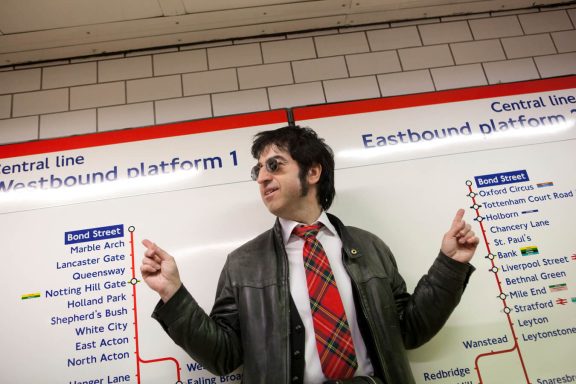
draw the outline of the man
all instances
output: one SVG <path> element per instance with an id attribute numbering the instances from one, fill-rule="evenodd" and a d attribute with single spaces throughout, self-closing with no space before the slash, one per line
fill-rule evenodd
<path id="1" fill-rule="evenodd" d="M 142 276 L 149 286 L 160 294 L 161 299 L 153 314 L 174 341 L 212 373 L 223 375 L 243 365 L 243 383 L 305 383 L 316 384 L 340 379 L 393 384 L 415 383 L 404 351 L 423 344 L 439 331 L 458 302 L 473 268 L 469 264 L 479 241 L 463 219 L 464 211 L 459 210 L 442 242 L 440 253 L 427 274 L 421 278 L 413 294 L 409 294 L 390 250 L 379 238 L 361 229 L 346 226 L 336 217 L 326 213 L 335 195 L 333 152 L 310 128 L 285 127 L 256 134 L 251 153 L 258 162 L 252 171 L 252 178 L 258 182 L 261 198 L 268 210 L 277 217 L 274 227 L 232 252 L 221 273 L 214 306 L 209 316 L 203 311 L 181 283 L 174 258 L 149 240 L 142 242 L 147 247 L 141 268 Z"/>

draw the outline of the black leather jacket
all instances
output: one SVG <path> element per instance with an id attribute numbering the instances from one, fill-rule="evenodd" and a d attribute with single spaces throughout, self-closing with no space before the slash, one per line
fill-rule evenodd
<path id="1" fill-rule="evenodd" d="M 291 369 L 290 320 L 290 297 L 287 258 L 283 243 L 280 225 L 277 220 L 275 226 L 231 253 L 221 273 L 214 306 L 209 317 L 199 306 L 183 285 L 166 304 L 159 303 L 153 314 L 174 341 L 184 349 L 191 357 L 213 373 L 221 375 L 229 373 L 243 364 L 243 383 L 290 383 L 299 373 Z M 344 226 L 337 217 L 329 215 L 343 242 L 342 258 L 352 281 L 360 327 L 376 374 L 389 384 L 413 384 L 414 380 L 405 352 L 406 348 L 415 348 L 426 342 L 439 331 L 459 301 L 473 267 L 453 260 L 440 253 L 427 274 L 423 276 L 412 294 L 407 293 L 405 282 L 398 272 L 395 260 L 388 247 L 375 235 L 357 228 Z"/>

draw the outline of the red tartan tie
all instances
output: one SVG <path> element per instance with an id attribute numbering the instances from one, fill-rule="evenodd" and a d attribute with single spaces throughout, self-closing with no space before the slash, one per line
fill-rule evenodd
<path id="1" fill-rule="evenodd" d="M 358 366 L 354 346 L 345 312 L 328 259 L 322 246 L 316 237 L 322 223 L 308 226 L 297 226 L 293 233 L 305 240 L 303 251 L 304 264 L 315 333 L 317 347 L 323 372 L 328 379 L 340 379 L 352 377 Z"/>

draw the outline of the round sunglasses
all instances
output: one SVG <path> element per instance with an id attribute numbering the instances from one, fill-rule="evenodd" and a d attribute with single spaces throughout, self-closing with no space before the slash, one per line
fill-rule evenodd
<path id="1" fill-rule="evenodd" d="M 280 166 L 286 162 L 280 160 L 276 157 L 271 157 L 266 160 L 264 164 L 266 171 L 272 174 L 273 174 L 278 171 L 278 170 Z M 251 169 L 251 177 L 253 181 L 257 181 L 259 174 L 260 170 L 262 167 L 262 165 L 258 164 Z"/>

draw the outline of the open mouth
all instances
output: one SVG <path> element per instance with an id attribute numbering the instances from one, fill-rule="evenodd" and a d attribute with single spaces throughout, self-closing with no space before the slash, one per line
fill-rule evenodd
<path id="1" fill-rule="evenodd" d="M 269 188 L 264 191 L 264 196 L 267 197 L 279 189 L 277 188 Z"/>

